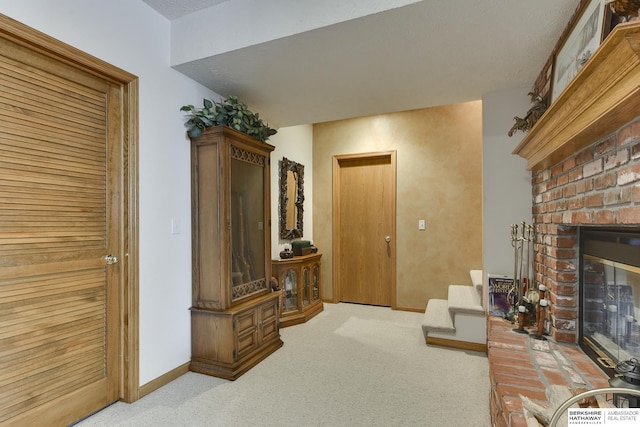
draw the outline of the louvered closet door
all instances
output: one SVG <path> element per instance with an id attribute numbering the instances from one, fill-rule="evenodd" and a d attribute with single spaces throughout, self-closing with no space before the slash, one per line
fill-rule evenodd
<path id="1" fill-rule="evenodd" d="M 119 256 L 120 200 L 119 141 L 122 135 L 115 119 L 121 106 L 118 89 L 96 78 L 3 41 L 0 51 L 0 424 L 39 425 L 65 425 L 109 404 L 118 398 L 119 309 L 117 297 L 120 264 L 106 265 L 104 257 L 110 253 Z"/>

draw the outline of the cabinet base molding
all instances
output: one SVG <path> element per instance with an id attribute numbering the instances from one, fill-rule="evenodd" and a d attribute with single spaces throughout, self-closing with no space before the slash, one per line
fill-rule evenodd
<path id="1" fill-rule="evenodd" d="M 315 316 L 319 313 L 323 311 L 323 305 L 322 301 L 317 301 L 316 303 L 308 307 L 301 313 L 294 314 L 288 315 L 282 315 L 280 319 L 280 327 L 282 328 L 299 324 L 306 322 Z"/>
<path id="2" fill-rule="evenodd" d="M 244 359 L 232 364 L 197 358 L 192 358 L 189 368 L 189 370 L 194 372 L 217 377 L 233 381 L 238 378 L 278 349 L 283 346 L 283 341 L 279 339 L 263 346 L 257 351 Z"/>

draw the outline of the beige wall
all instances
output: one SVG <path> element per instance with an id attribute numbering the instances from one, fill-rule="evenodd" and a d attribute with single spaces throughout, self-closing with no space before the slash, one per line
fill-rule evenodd
<path id="1" fill-rule="evenodd" d="M 332 260 L 332 160 L 334 155 L 397 150 L 397 308 L 423 310 L 429 298 L 446 298 L 448 284 L 470 284 L 469 269 L 482 269 L 482 102 L 475 102 L 317 124 L 313 128 L 313 227 L 314 243 L 323 254 L 322 283 L 322 298 L 328 301 L 333 299 Z M 418 219 L 426 219 L 426 231 L 418 231 Z"/>

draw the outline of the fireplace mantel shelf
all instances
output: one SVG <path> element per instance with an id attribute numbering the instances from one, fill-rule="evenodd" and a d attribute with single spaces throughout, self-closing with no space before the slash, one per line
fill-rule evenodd
<path id="1" fill-rule="evenodd" d="M 618 25 L 578 74 L 525 136 L 512 153 L 527 159 L 527 169 L 532 170 L 547 168 L 614 131 L 640 114 L 640 21 Z"/>

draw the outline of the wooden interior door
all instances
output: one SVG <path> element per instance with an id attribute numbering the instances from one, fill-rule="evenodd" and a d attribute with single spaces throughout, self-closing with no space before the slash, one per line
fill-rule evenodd
<path id="1" fill-rule="evenodd" d="M 113 402 L 120 397 L 120 291 L 123 263 L 107 264 L 106 255 L 123 257 L 123 175 L 122 92 L 120 86 L 7 40 L 0 40 L 0 238 L 0 424 L 23 425 L 67 425 Z"/>
<path id="2" fill-rule="evenodd" d="M 396 168 L 395 151 L 391 152 L 334 156 L 333 188 L 334 230 L 333 240 L 334 252 L 334 291 L 339 301 L 395 307 L 395 244 Z"/>

